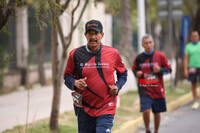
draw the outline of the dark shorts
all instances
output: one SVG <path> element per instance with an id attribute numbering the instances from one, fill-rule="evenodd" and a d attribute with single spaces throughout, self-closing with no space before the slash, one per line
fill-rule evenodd
<path id="1" fill-rule="evenodd" d="M 92 117 L 85 113 L 86 112 L 82 109 L 80 110 L 79 110 L 77 114 L 78 124 L 78 133 L 111 133 L 111 129 L 113 125 L 114 117 L 114 115 L 109 114 L 100 116 L 98 117 Z"/>
<path id="2" fill-rule="evenodd" d="M 140 112 L 143 112 L 148 109 L 152 109 L 152 112 L 155 113 L 166 112 L 167 108 L 166 107 L 166 102 L 164 98 L 160 99 L 153 99 L 149 97 L 140 97 Z"/>
<path id="3" fill-rule="evenodd" d="M 198 78 L 200 78 L 200 68 L 193 68 L 191 69 L 195 69 L 195 72 L 191 72 L 190 70 L 191 68 L 189 68 L 189 73 L 188 80 L 193 83 L 196 83 Z"/>

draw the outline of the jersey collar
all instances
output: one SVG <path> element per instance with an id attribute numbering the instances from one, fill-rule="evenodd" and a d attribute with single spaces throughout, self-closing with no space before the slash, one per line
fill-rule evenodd
<path id="1" fill-rule="evenodd" d="M 197 45 L 200 41 L 196 41 L 198 42 L 193 43 L 195 42 L 192 42 L 193 45 Z"/>
<path id="2" fill-rule="evenodd" d="M 96 54 L 97 53 L 101 50 L 102 46 L 102 44 L 100 44 L 100 46 L 98 50 L 94 52 L 90 50 L 91 49 L 87 46 L 89 45 L 86 45 L 86 49 L 88 53 Z"/>
<path id="3" fill-rule="evenodd" d="M 152 55 L 154 52 L 154 48 L 150 53 L 144 52 L 145 55 Z"/>

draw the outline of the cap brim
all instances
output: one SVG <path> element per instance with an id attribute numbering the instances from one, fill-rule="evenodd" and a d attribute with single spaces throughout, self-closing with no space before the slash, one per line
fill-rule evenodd
<path id="1" fill-rule="evenodd" d="M 90 30 L 94 30 L 98 32 L 100 32 L 102 31 L 97 28 L 93 27 L 89 27 L 86 31 L 87 32 Z"/>

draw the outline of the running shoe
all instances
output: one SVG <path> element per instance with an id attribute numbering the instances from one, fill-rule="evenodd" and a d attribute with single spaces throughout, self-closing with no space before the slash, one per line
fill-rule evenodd
<path id="1" fill-rule="evenodd" d="M 192 104 L 192 109 L 196 109 L 195 110 L 199 108 L 199 103 L 198 102 L 194 102 L 193 106 Z"/>

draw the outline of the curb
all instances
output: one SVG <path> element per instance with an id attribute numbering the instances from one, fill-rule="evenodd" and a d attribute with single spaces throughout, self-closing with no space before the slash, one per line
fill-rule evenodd
<path id="1" fill-rule="evenodd" d="M 131 132 L 129 131 L 134 132 L 137 128 L 137 127 L 143 123 L 143 119 L 142 116 L 139 117 L 133 120 L 128 121 L 122 124 L 120 128 L 117 130 L 113 131 L 113 133 L 128 133 L 128 131 Z M 188 93 L 182 96 L 175 101 L 171 102 L 167 104 L 167 110 L 168 112 L 172 111 L 181 106 L 192 101 L 193 99 L 191 91 L 190 93 Z M 198 91 L 198 95 L 200 95 L 200 91 Z"/>
<path id="2" fill-rule="evenodd" d="M 137 118 L 138 119 L 128 121 L 128 122 L 123 123 L 121 127 L 117 130 L 112 133 L 124 133 L 122 132 L 127 133 L 129 131 L 130 131 L 134 132 L 141 123 L 142 125 L 143 120 L 141 116 Z"/>

